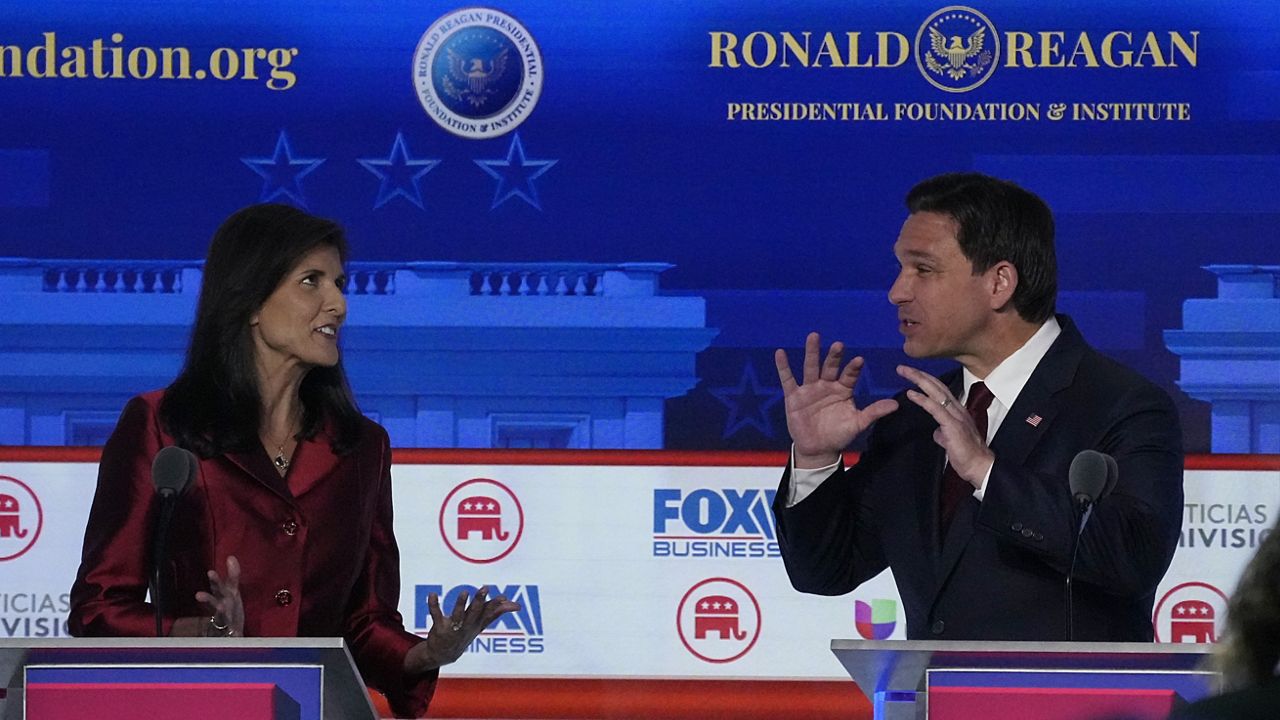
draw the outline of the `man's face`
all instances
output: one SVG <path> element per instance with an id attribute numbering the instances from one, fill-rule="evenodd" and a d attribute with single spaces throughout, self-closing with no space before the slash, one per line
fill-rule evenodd
<path id="1" fill-rule="evenodd" d="M 894 253 L 901 268 L 889 292 L 889 299 L 898 308 L 899 328 L 904 337 L 903 351 L 912 358 L 949 357 L 963 362 L 981 354 L 994 316 L 991 300 L 988 273 L 974 275 L 972 264 L 963 254 L 956 238 L 958 228 L 956 222 L 947 215 L 931 212 L 918 212 L 908 217 L 894 246 Z"/>

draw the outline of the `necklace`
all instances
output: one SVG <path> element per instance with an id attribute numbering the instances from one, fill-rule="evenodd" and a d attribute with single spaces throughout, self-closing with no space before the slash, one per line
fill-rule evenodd
<path id="1" fill-rule="evenodd" d="M 273 460 L 273 463 L 278 470 L 282 471 L 287 471 L 291 460 L 285 457 L 283 445 L 277 445 L 278 451 Z"/>
<path id="2" fill-rule="evenodd" d="M 291 458 L 286 456 L 285 449 L 285 445 L 295 434 L 291 432 L 285 435 L 285 441 L 277 444 L 273 439 L 268 438 L 269 442 L 277 447 L 277 453 L 272 460 L 273 464 L 282 475 L 286 473 L 291 463 Z"/>

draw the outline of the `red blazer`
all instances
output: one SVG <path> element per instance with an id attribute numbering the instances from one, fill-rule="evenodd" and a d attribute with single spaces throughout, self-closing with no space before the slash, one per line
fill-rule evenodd
<path id="1" fill-rule="evenodd" d="M 393 532 L 389 439 L 383 427 L 365 420 L 358 446 L 343 457 L 332 453 L 328 430 L 299 443 L 286 477 L 281 478 L 263 448 L 200 460 L 199 476 L 180 499 L 171 525 L 169 560 L 162 573 L 167 593 L 166 635 L 176 617 L 207 614 L 193 594 L 206 587 L 209 568 L 224 573 L 227 555 L 235 555 L 241 563 L 246 636 L 343 636 L 366 682 L 385 693 L 398 716 L 424 716 L 439 673 L 407 683 L 402 672 L 405 653 L 422 638 L 405 631 L 397 606 L 400 598 L 399 555 Z M 70 630 L 76 636 L 151 636 L 155 633 L 154 608 L 146 601 L 151 531 L 158 510 L 151 478 L 151 463 L 158 450 L 175 442 L 157 422 L 161 390 L 132 398 L 103 450 L 96 492 L 85 533 L 82 561 L 70 595 Z"/>

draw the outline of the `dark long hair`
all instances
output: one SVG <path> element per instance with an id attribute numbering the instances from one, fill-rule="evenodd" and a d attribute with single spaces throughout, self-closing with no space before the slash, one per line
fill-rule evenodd
<path id="1" fill-rule="evenodd" d="M 345 265 L 348 248 L 343 231 L 335 222 L 314 216 L 288 205 L 264 204 L 244 208 L 230 216 L 214 234 L 207 254 L 195 322 L 183 369 L 167 390 L 160 407 L 160 421 L 180 445 L 208 458 L 232 450 L 247 450 L 259 443 L 261 405 L 250 320 L 285 277 L 305 255 L 320 246 L 334 247 Z M 332 446 L 337 453 L 347 453 L 359 439 L 360 419 L 341 361 L 333 367 L 310 368 L 299 389 L 303 410 L 302 437 L 312 437 L 328 418 L 336 428 Z"/>

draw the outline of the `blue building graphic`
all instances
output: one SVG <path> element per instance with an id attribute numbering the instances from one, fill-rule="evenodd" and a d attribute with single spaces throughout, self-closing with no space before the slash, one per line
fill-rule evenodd
<path id="1" fill-rule="evenodd" d="M 417 262 L 352 264 L 348 323 L 345 329 L 344 360 L 362 410 L 387 427 L 394 445 L 403 447 L 604 448 L 650 449 L 663 447 L 664 400 L 687 393 L 696 384 L 695 355 L 709 345 L 717 330 L 705 326 L 705 300 L 690 295 L 665 296 L 659 290 L 659 275 L 671 266 L 657 263 L 602 264 Z M 182 364 L 201 279 L 200 261 L 102 261 L 3 259 L 0 264 L 0 393 L 0 443 L 16 445 L 98 445 L 106 440 L 126 399 L 137 393 L 169 384 Z"/>
<path id="2" fill-rule="evenodd" d="M 1189 396 L 1212 403 L 1212 451 L 1216 453 L 1280 453 L 1280 265 L 1210 265 L 1205 268 L 1218 276 L 1218 297 L 1209 299 L 1188 299 L 1184 304 L 1183 329 L 1164 331 L 1168 349 L 1182 357 L 1180 386 Z"/>

